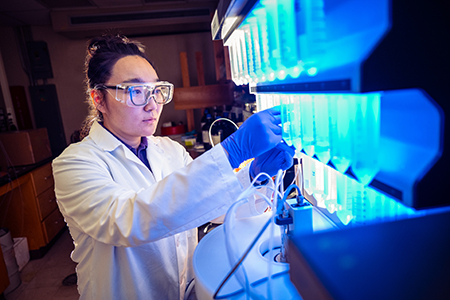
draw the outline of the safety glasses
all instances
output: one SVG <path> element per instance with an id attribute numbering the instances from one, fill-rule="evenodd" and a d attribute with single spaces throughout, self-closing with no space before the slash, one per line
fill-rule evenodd
<path id="1" fill-rule="evenodd" d="M 103 85 L 99 85 L 94 88 L 99 89 L 105 89 L 118 101 L 126 104 L 131 107 L 138 106 L 143 106 L 147 104 L 152 98 L 158 104 L 167 104 L 172 100 L 174 87 L 171 83 L 163 81 L 158 82 L 146 83 L 126 83 L 118 84 L 115 86 Z M 115 95 L 107 90 L 110 89 L 115 89 Z"/>

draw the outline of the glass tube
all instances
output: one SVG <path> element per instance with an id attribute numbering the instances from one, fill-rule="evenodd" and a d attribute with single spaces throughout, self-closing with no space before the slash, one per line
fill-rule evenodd
<path id="1" fill-rule="evenodd" d="M 261 61 L 262 54 L 261 53 L 261 40 L 259 36 L 259 31 L 257 23 L 257 19 L 255 15 L 253 13 L 251 16 L 247 18 L 247 22 L 249 25 L 251 37 L 250 38 L 252 43 L 252 47 L 253 53 L 252 53 L 254 64 L 253 62 L 255 76 L 253 77 L 253 81 L 255 82 L 259 82 L 263 74 L 262 70 Z"/>
<path id="2" fill-rule="evenodd" d="M 302 115 L 301 116 L 302 141 L 302 146 L 305 153 L 311 157 L 315 155 L 315 136 L 314 129 L 315 131 L 314 124 L 314 108 L 312 100 L 312 96 L 308 94 L 301 94 L 300 97 L 300 103 Z"/>
<path id="3" fill-rule="evenodd" d="M 348 225 L 353 218 L 352 207 L 353 198 L 352 191 L 352 183 L 350 178 L 343 174 L 337 173 L 336 179 L 337 183 L 337 202 L 338 208 L 336 213 L 341 222 L 345 225 Z"/>
<path id="4" fill-rule="evenodd" d="M 313 195 L 317 202 L 317 206 L 323 208 L 325 208 L 325 202 L 324 202 L 326 197 L 325 190 L 325 165 L 315 159 L 311 159 L 313 166 L 313 170 L 312 175 L 315 177 L 313 189 Z"/>
<path id="5" fill-rule="evenodd" d="M 327 209 L 330 213 L 334 213 L 337 209 L 337 184 L 336 177 L 338 172 L 332 168 L 326 166 L 327 173 L 326 178 L 327 176 L 327 196 L 324 202 Z"/>
<path id="6" fill-rule="evenodd" d="M 315 154 L 322 163 L 327 164 L 331 158 L 330 149 L 329 118 L 328 99 L 327 95 L 322 94 L 313 95 L 314 114 L 315 134 Z"/>
<path id="7" fill-rule="evenodd" d="M 267 24 L 268 50 L 269 56 L 268 58 L 270 66 L 271 72 L 265 75 L 269 81 L 275 80 L 277 75 L 276 72 L 279 68 L 280 65 L 281 55 L 279 38 L 278 27 L 278 13 L 277 1 L 271 0 L 261 0 L 260 3 L 265 7 Z"/>
<path id="8" fill-rule="evenodd" d="M 254 50 L 250 28 L 250 26 L 246 20 L 244 24 L 240 26 L 240 30 L 242 30 L 243 35 L 242 40 L 243 44 L 245 47 L 245 59 L 247 62 L 247 69 L 248 74 L 245 75 L 248 82 L 252 82 L 254 77 L 255 79 L 256 77 L 255 64 L 254 54 Z"/>
<path id="9" fill-rule="evenodd" d="M 315 182 L 315 178 L 313 175 L 313 170 L 314 166 L 312 161 L 313 159 L 303 154 L 301 156 L 302 160 L 303 174 L 303 187 L 305 191 L 306 191 L 308 195 L 313 195 L 314 191 Z"/>
<path id="10" fill-rule="evenodd" d="M 229 48 L 230 61 L 231 67 L 231 71 L 232 79 L 238 86 L 239 78 L 239 63 L 237 47 L 236 42 L 235 35 L 232 35 L 227 43 Z"/>
<path id="11" fill-rule="evenodd" d="M 352 134 L 350 124 L 351 121 L 354 117 L 352 102 L 353 102 L 350 95 L 330 95 L 328 106 L 329 104 L 330 140 L 330 151 L 331 161 L 337 170 L 343 174 L 347 171 L 351 163 L 352 153 Z"/>
<path id="12" fill-rule="evenodd" d="M 281 115 L 282 135 L 282 139 L 290 146 L 294 145 L 293 140 L 294 142 L 294 139 L 292 135 L 292 131 L 291 129 L 295 127 L 295 125 L 292 121 L 291 118 L 293 114 L 292 112 L 293 110 L 293 103 L 291 103 L 291 99 L 289 95 L 282 94 L 280 97 L 281 101 Z"/>
<path id="13" fill-rule="evenodd" d="M 278 69 L 278 78 L 282 80 L 287 75 L 293 73 L 291 71 L 294 67 L 298 65 L 297 37 L 295 22 L 295 11 L 294 2 L 290 0 L 278 0 L 277 3 L 279 43 L 280 43 L 281 64 L 283 69 Z"/>
<path id="14" fill-rule="evenodd" d="M 240 63 L 241 65 L 240 80 L 243 84 L 247 84 L 250 77 L 249 75 L 247 49 L 245 41 L 245 33 L 244 31 L 239 29 L 240 30 L 236 30 L 236 32 L 238 40 L 238 45 L 240 53 L 241 60 Z"/>
<path id="15" fill-rule="evenodd" d="M 353 126 L 353 156 L 351 166 L 352 171 L 354 174 L 362 184 L 367 185 L 371 182 L 379 170 L 378 155 L 379 151 L 380 129 L 380 98 L 379 94 L 371 94 L 367 95 L 360 95 L 355 103 L 355 116 Z"/>
<path id="16" fill-rule="evenodd" d="M 351 180 L 352 184 L 351 183 L 352 195 L 352 212 L 353 218 L 352 223 L 356 225 L 363 225 L 367 223 L 367 214 L 364 186 L 357 181 L 355 180 Z"/>
<path id="17" fill-rule="evenodd" d="M 301 109 L 300 96 L 297 94 L 293 94 L 291 95 L 290 96 L 290 102 L 292 106 L 292 109 L 290 114 L 291 120 L 291 126 L 290 126 L 292 142 L 294 146 L 298 152 L 302 150 L 302 132 Z"/>
<path id="18" fill-rule="evenodd" d="M 272 69 L 270 68 L 269 53 L 269 41 L 268 32 L 267 15 L 266 11 L 263 7 L 259 7 L 255 9 L 254 8 L 253 13 L 256 17 L 256 21 L 258 32 L 259 42 L 260 48 L 261 74 L 259 78 L 260 82 L 264 82 L 268 80 L 268 74 L 272 72 Z"/>
<path id="19" fill-rule="evenodd" d="M 299 53 L 300 58 L 304 64 L 304 67 L 309 75 L 312 76 L 316 75 L 318 71 L 321 67 L 320 63 L 325 55 L 326 46 L 325 45 L 326 37 L 325 28 L 326 30 L 325 20 L 324 4 L 322 0 L 295 0 L 296 21 L 297 27 Z"/>

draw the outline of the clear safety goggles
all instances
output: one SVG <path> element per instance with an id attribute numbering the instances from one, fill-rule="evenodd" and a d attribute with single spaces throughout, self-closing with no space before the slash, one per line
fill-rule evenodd
<path id="1" fill-rule="evenodd" d="M 144 106 L 153 98 L 157 104 L 167 104 L 172 100 L 174 87 L 171 83 L 163 81 L 158 82 L 146 83 L 127 83 L 117 84 L 116 86 L 100 85 L 95 88 L 100 89 L 115 89 L 115 95 L 107 90 L 117 101 L 124 103 L 131 107 L 138 106 Z"/>

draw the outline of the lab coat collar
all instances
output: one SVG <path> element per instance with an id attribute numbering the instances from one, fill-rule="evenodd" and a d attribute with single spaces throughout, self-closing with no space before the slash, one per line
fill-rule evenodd
<path id="1" fill-rule="evenodd" d="M 110 152 L 114 152 L 117 148 L 121 147 L 125 157 L 128 159 L 145 167 L 145 169 L 148 169 L 134 153 L 122 142 L 106 129 L 102 125 L 95 121 L 92 126 L 90 131 L 89 136 L 103 151 Z"/>
<path id="2" fill-rule="evenodd" d="M 148 170 L 148 169 L 133 152 L 128 149 L 124 144 L 115 137 L 107 130 L 96 121 L 92 125 L 89 136 L 103 151 L 109 152 L 113 152 L 117 148 L 122 146 L 126 158 L 135 162 L 144 167 Z M 147 157 L 153 174 L 156 180 L 162 179 L 164 175 L 163 172 L 163 168 L 165 160 L 164 151 L 159 145 L 160 139 L 159 137 L 149 136 L 147 138 L 148 142 L 147 153 Z"/>
<path id="3" fill-rule="evenodd" d="M 89 134 L 89 137 L 104 151 L 110 152 L 115 150 L 118 147 L 122 145 L 125 146 L 124 144 L 115 137 L 107 130 L 96 121 L 92 124 Z"/>

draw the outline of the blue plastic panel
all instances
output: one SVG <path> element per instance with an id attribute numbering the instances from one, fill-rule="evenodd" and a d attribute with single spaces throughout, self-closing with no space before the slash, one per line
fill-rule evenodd
<path id="1" fill-rule="evenodd" d="M 325 82 L 345 79 L 351 82 L 351 91 L 359 92 L 359 65 L 365 59 L 388 30 L 390 25 L 388 0 L 371 1 L 348 0 L 344 1 L 308 0 L 260 0 L 247 15 L 238 29 L 234 30 L 226 42 L 230 49 L 232 63 L 237 61 L 240 71 L 233 73 L 233 80 L 237 85 L 250 83 L 259 85 L 295 82 Z"/>

